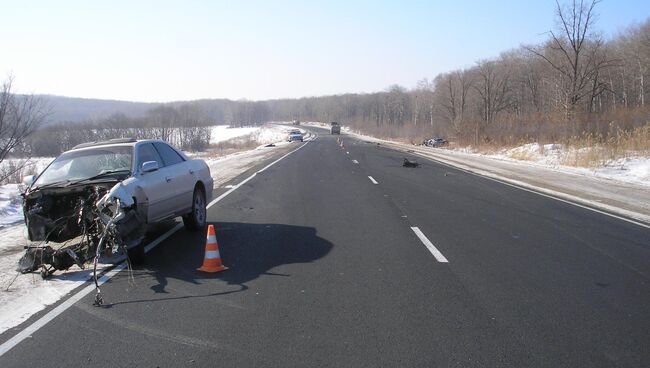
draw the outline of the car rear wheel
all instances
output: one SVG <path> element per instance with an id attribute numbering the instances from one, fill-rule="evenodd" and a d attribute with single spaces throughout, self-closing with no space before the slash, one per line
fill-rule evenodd
<path id="1" fill-rule="evenodd" d="M 191 212 L 183 217 L 183 221 L 186 228 L 191 231 L 199 231 L 204 229 L 206 225 L 207 213 L 206 206 L 205 195 L 202 189 L 197 187 L 194 191 L 192 203 L 192 208 Z"/>

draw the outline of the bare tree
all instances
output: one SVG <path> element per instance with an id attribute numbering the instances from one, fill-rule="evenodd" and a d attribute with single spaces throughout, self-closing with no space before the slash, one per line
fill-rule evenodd
<path id="1" fill-rule="evenodd" d="M 611 65 L 607 59 L 602 59 L 603 55 L 601 51 L 604 42 L 600 36 L 593 33 L 593 29 L 596 19 L 594 9 L 600 0 L 593 0 L 588 3 L 583 0 L 573 0 L 569 6 L 563 7 L 556 0 L 556 13 L 559 34 L 550 30 L 551 40 L 541 51 L 531 48 L 529 50 L 545 60 L 562 76 L 564 80 L 561 86 L 563 90 L 566 116 L 570 117 L 575 111 L 576 107 L 585 96 L 594 95 L 594 91 L 602 91 L 605 84 L 597 81 L 603 69 Z M 595 79 L 597 86 L 593 87 Z"/>
<path id="2" fill-rule="evenodd" d="M 151 120 L 151 126 L 153 130 L 154 137 L 171 143 L 171 139 L 176 128 L 177 128 L 178 118 L 178 113 L 172 106 L 160 105 L 148 111 L 148 115 Z"/>
<path id="3" fill-rule="evenodd" d="M 0 164 L 13 153 L 15 149 L 24 143 L 27 137 L 33 133 L 43 122 L 49 113 L 45 103 L 41 98 L 31 95 L 17 95 L 12 92 L 13 77 L 9 76 L 3 83 L 0 92 Z M 22 169 L 28 162 L 27 158 L 23 157 L 22 159 L 9 165 L 2 165 L 0 172 L 0 182 Z"/>
<path id="4" fill-rule="evenodd" d="M 452 128 L 454 129 L 455 133 L 460 133 L 462 126 L 465 121 L 465 116 L 468 106 L 469 92 L 474 83 L 471 74 L 464 70 L 457 70 L 447 74 L 439 75 L 435 80 L 439 87 L 436 91 L 437 97 L 437 102 L 442 109 L 442 114 Z"/>
<path id="5" fill-rule="evenodd" d="M 473 86 L 480 97 L 480 108 L 481 118 L 486 126 L 492 125 L 498 113 L 510 107 L 512 102 L 511 93 L 510 76 L 506 70 L 502 70 L 503 66 L 494 61 L 482 61 L 478 63 L 476 83 Z"/>

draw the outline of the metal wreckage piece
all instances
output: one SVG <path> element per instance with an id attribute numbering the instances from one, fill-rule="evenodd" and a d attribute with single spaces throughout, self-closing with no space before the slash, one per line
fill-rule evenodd
<path id="1" fill-rule="evenodd" d="M 17 270 L 23 274 L 41 269 L 41 276 L 46 278 L 57 270 L 66 270 L 76 264 L 83 269 L 86 262 L 93 260 L 93 276 L 96 288 L 95 306 L 103 303 L 97 279 L 97 262 L 103 254 L 110 255 L 122 253 L 127 254 L 127 249 L 140 245 L 144 237 L 145 225 L 133 197 L 127 192 L 122 183 L 118 182 L 109 191 L 106 185 L 89 185 L 62 191 L 37 193 L 25 196 L 25 216 L 30 239 L 34 241 L 44 241 L 41 245 L 27 247 L 26 252 L 20 260 Z M 47 244 L 51 241 L 65 243 L 56 250 Z"/>
<path id="2" fill-rule="evenodd" d="M 402 165 L 403 167 L 416 168 L 419 166 L 419 163 L 414 159 L 409 160 L 408 158 L 404 158 L 403 165 Z"/>

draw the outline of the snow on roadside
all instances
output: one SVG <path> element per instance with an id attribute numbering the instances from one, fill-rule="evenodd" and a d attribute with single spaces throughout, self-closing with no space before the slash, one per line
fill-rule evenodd
<path id="1" fill-rule="evenodd" d="M 26 239 L 25 234 L 26 228 L 23 224 L 0 229 L 0 281 L 0 334 L 18 325 L 47 306 L 53 304 L 87 280 L 92 277 L 92 269 L 81 270 L 76 266 L 71 267 L 68 271 L 58 271 L 47 280 L 43 280 L 38 273 L 21 274 L 16 271 L 18 263 L 24 252 L 23 247 L 29 243 Z M 100 271 L 109 266 L 101 264 Z"/>
<path id="2" fill-rule="evenodd" d="M 19 184 L 8 184 L 0 186 L 0 228 L 23 221 L 22 206 L 22 198 L 20 197 Z"/>
<path id="3" fill-rule="evenodd" d="M 213 144 L 229 140 L 238 137 L 249 135 L 259 130 L 261 128 L 259 127 L 232 128 L 228 125 L 219 125 L 217 126 L 213 126 L 211 130 L 210 140 L 210 144 Z"/>
<path id="4" fill-rule="evenodd" d="M 214 183 L 215 188 L 221 186 L 252 167 L 256 164 L 274 155 L 275 153 L 274 148 L 295 144 L 287 141 L 288 132 L 292 129 L 299 129 L 298 127 L 276 124 L 266 124 L 252 134 L 250 138 L 257 142 L 260 146 L 252 150 L 239 152 L 215 158 L 211 157 L 202 157 L 206 162 L 210 168 Z M 273 144 L 273 147 L 268 147 L 269 144 Z M 306 133 L 302 128 L 302 133 Z"/>
<path id="5" fill-rule="evenodd" d="M 263 145 L 270 144 L 283 144 L 287 141 L 287 137 L 290 130 L 295 128 L 282 125 L 277 125 L 266 125 L 261 129 L 253 135 L 253 139 L 257 141 L 258 143 Z M 300 131 L 304 133 L 304 129 Z"/>
<path id="6" fill-rule="evenodd" d="M 566 158 L 591 148 L 584 148 L 580 150 L 568 148 L 561 144 L 549 144 L 541 145 L 537 143 L 530 143 L 521 146 L 502 150 L 495 153 L 481 153 L 471 147 L 443 148 L 429 148 L 434 152 L 444 155 L 449 155 L 459 159 L 464 155 L 511 162 L 521 165 L 536 166 L 571 174 L 576 174 L 650 187 L 650 157 L 632 152 L 626 157 L 608 161 L 598 167 L 579 167 L 563 164 L 571 160 Z M 402 144 L 404 143 L 382 139 L 366 135 L 360 132 L 349 130 L 350 133 L 361 139 L 377 143 L 381 142 Z"/>
<path id="7" fill-rule="evenodd" d="M 73 266 L 67 271 L 57 271 L 49 280 L 43 280 L 38 273 L 21 274 L 16 271 L 18 262 L 24 253 L 24 247 L 31 244 L 26 238 L 26 228 L 23 221 L 22 206 L 22 199 L 20 195 L 19 184 L 7 184 L 0 187 L 0 334 L 9 329 L 18 325 L 47 306 L 53 304 L 87 280 L 92 276 L 92 269 L 81 270 L 77 266 Z M 102 270 L 109 266 L 102 263 L 98 269 Z"/>
<path id="8" fill-rule="evenodd" d="M 561 144 L 549 144 L 541 145 L 537 143 L 530 143 L 520 146 L 502 150 L 494 154 L 486 154 L 470 153 L 497 159 L 527 163 L 552 168 L 559 171 L 571 173 L 577 173 L 642 185 L 650 187 L 650 157 L 639 156 L 632 153 L 627 157 L 607 161 L 597 167 L 577 167 L 564 164 L 578 153 L 584 153 L 595 148 L 585 148 L 578 150 L 574 148 L 568 148 Z"/>

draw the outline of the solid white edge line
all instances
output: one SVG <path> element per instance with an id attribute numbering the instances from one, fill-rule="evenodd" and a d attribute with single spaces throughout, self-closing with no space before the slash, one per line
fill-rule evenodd
<path id="1" fill-rule="evenodd" d="M 547 189 L 511 179 L 500 175 L 459 163 L 451 159 L 438 156 L 433 157 L 426 153 L 415 151 L 414 154 L 440 164 L 469 174 L 477 176 L 532 193 L 572 205 L 640 226 L 646 228 L 650 228 L 650 223 L 644 222 L 647 217 L 640 219 L 635 216 L 637 213 L 625 210 L 617 207 L 591 201 L 575 196 L 557 191 Z M 395 151 L 400 151 L 407 148 L 391 142 L 381 140 L 386 146 Z M 372 137 L 365 137 L 352 133 L 359 140 L 370 143 Z M 620 216 L 615 213 L 620 213 Z"/>
<path id="2" fill-rule="evenodd" d="M 477 176 L 515 188 L 542 196 L 585 209 L 630 223 L 646 228 L 650 228 L 650 224 L 637 221 L 631 218 L 623 217 L 613 213 L 604 211 L 594 207 L 579 203 L 585 200 L 572 195 L 535 186 L 517 180 L 506 178 L 497 174 L 490 173 L 480 169 L 473 169 L 463 165 L 445 161 L 445 160 L 431 157 L 421 153 L 415 152 L 419 156 L 425 158 L 451 168 L 473 175 Z M 607 206 L 603 204 L 597 204 L 601 206 Z M 612 208 L 613 212 L 617 208 Z"/>
<path id="3" fill-rule="evenodd" d="M 1 345 L 0 346 L 0 356 L 4 355 L 7 352 L 25 339 L 29 337 L 39 329 L 44 326 L 95 289 L 95 285 L 92 284 L 87 286 L 77 293 L 72 296 L 23 330 Z M 100 286 L 126 267 L 126 263 L 121 263 L 98 280 Z"/>
<path id="4" fill-rule="evenodd" d="M 372 176 L 368 176 L 368 177 L 373 184 L 377 185 L 378 183 Z"/>
<path id="5" fill-rule="evenodd" d="M 0 346 L 0 357 L 44 326 L 95 289 L 95 285 L 92 284 L 85 287 L 77 293 L 73 295 L 27 327 L 2 344 Z M 209 203 L 205 208 L 209 208 L 221 200 L 260 173 L 288 156 L 302 148 L 309 142 L 315 140 L 315 137 L 296 149 L 284 155 L 280 158 L 255 173 Z M 145 252 L 149 252 L 163 241 L 172 235 L 183 227 L 183 223 L 179 223 L 168 231 L 145 246 Z M 102 285 L 128 266 L 123 261 L 98 279 L 98 285 Z M 85 281 L 90 282 L 91 280 Z"/>
<path id="6" fill-rule="evenodd" d="M 427 248 L 430 252 L 436 259 L 439 263 L 448 263 L 448 260 L 444 256 L 430 241 L 422 232 L 418 227 L 411 227 L 412 230 L 421 241 Z"/>
<path id="7" fill-rule="evenodd" d="M 252 175 L 236 185 L 235 185 L 230 189 L 213 200 L 206 207 L 209 208 L 220 201 L 234 191 L 255 177 L 259 173 L 261 173 L 267 169 L 280 161 L 290 155 L 304 147 L 311 141 L 315 140 L 315 138 L 308 141 L 296 149 L 284 155 L 275 161 L 266 166 L 258 171 L 252 174 Z"/>

